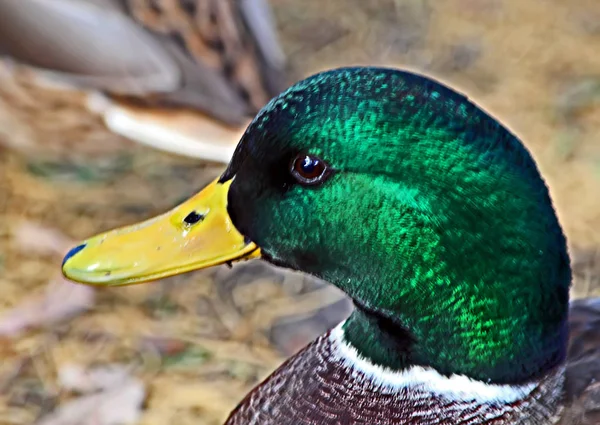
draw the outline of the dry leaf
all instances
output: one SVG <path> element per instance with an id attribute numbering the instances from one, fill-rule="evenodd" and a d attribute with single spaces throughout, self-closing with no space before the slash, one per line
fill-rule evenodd
<path id="1" fill-rule="evenodd" d="M 73 283 L 60 277 L 52 281 L 46 289 L 44 294 L 36 294 L 0 317 L 0 336 L 17 336 L 30 328 L 45 325 L 51 325 L 70 318 L 87 310 L 94 305 L 95 297 L 94 288 Z"/>
<path id="2" fill-rule="evenodd" d="M 145 388 L 140 380 L 130 379 L 110 389 L 97 393 L 80 397 L 59 407 L 56 411 L 39 421 L 37 425 L 118 425 L 133 424 L 139 421 L 145 396 Z"/>
<path id="3" fill-rule="evenodd" d="M 43 255 L 52 255 L 63 256 L 75 243 L 59 231 L 55 229 L 48 228 L 38 224 L 28 221 L 23 221 L 13 229 L 13 240 L 17 248 L 22 251 L 29 253 L 33 253 Z"/>
<path id="4" fill-rule="evenodd" d="M 130 368 L 117 364 L 98 367 L 87 370 L 80 365 L 72 364 L 66 364 L 61 367 L 58 372 L 58 378 L 60 386 L 66 390 L 86 393 L 113 388 L 130 379 Z"/>
<path id="5" fill-rule="evenodd" d="M 59 368 L 58 377 L 60 385 L 64 389 L 84 392 L 101 391 L 88 395 L 82 396 L 59 407 L 52 413 L 41 420 L 37 425 L 119 425 L 136 423 L 140 418 L 142 405 L 145 398 L 145 391 L 143 383 L 129 374 L 129 369 L 126 365 L 115 364 L 96 367 L 88 369 L 76 364 L 66 364 Z"/>
<path id="6" fill-rule="evenodd" d="M 180 354 L 186 350 L 190 346 L 187 342 L 179 339 L 159 336 L 147 336 L 142 339 L 141 343 L 141 347 L 152 352 L 160 356 L 172 356 Z"/>

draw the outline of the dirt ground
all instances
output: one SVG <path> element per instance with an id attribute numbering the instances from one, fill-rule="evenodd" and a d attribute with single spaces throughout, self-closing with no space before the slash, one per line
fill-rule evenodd
<path id="1" fill-rule="evenodd" d="M 59 276 L 60 257 L 71 242 L 103 230 L 138 220 L 168 209 L 212 180 L 224 167 L 164 154 L 107 133 L 98 118 L 81 113 L 82 95 L 32 87 L 23 77 L 0 72 L 0 335 L 4 335 L 0 350 L 0 424 L 30 424 L 90 392 L 71 384 L 79 369 L 105 377 L 109 365 L 126 375 L 133 388 L 143 388 L 143 403 L 135 391 L 102 399 L 109 409 L 130 408 L 136 424 L 220 424 L 244 394 L 305 342 L 343 318 L 350 311 L 347 302 L 336 289 L 293 273 L 283 272 L 258 263 L 198 272 L 148 285 L 115 289 L 84 291 L 61 299 L 64 284 Z M 600 3 L 590 0 L 302 0 L 271 0 L 294 79 L 328 67 L 360 64 L 397 66 L 433 75 L 464 92 L 516 132 L 530 148 L 548 182 L 571 247 L 575 271 L 574 297 L 600 294 L 600 30 Z M 31 328 L 24 325 L 41 317 L 46 319 Z"/>

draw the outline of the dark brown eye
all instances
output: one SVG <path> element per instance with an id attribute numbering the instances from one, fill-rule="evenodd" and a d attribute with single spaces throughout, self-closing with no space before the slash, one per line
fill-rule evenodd
<path id="1" fill-rule="evenodd" d="M 311 185 L 319 183 L 326 177 L 328 169 L 326 163 L 319 158 L 315 156 L 304 154 L 296 156 L 292 163 L 291 172 L 298 182 L 305 185 Z"/>

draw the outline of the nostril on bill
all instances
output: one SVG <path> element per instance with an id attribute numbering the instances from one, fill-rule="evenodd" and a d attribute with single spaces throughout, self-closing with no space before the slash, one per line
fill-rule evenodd
<path id="1" fill-rule="evenodd" d="M 206 217 L 202 214 L 195 211 L 191 211 L 184 219 L 184 222 L 189 225 L 192 225 L 197 223 L 201 221 Z"/>

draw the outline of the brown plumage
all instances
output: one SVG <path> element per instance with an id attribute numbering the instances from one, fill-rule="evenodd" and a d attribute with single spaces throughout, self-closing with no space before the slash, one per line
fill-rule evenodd
<path id="1" fill-rule="evenodd" d="M 572 301 L 570 311 L 570 335 L 568 353 L 568 358 L 566 366 L 565 401 L 567 408 L 561 417 L 558 425 L 593 425 L 600 424 L 600 298 L 579 299 Z"/>
<path id="2" fill-rule="evenodd" d="M 48 71 L 51 76 L 89 88 L 99 89 L 116 96 L 133 99 L 144 104 L 183 106 L 199 109 L 229 124 L 239 125 L 246 117 L 254 115 L 265 102 L 283 88 L 283 56 L 276 39 L 266 3 L 262 0 L 70 0 L 39 1 L 4 0 L 0 5 L 0 52 L 26 64 Z"/>
<path id="3" fill-rule="evenodd" d="M 184 134 L 185 138 L 194 139 L 194 134 L 206 133 L 206 139 L 225 138 L 228 151 L 237 142 L 240 130 L 270 98 L 285 87 L 285 59 L 278 42 L 268 5 L 264 0 L 5 0 L 0 3 L 0 55 L 34 68 L 44 80 L 63 83 L 86 90 L 98 91 L 108 96 L 112 105 L 117 105 L 137 120 Z M 212 124 L 204 131 L 191 124 L 189 114 L 208 117 L 220 125 L 234 130 L 230 135 Z M 174 111 L 181 111 L 187 116 L 174 125 Z M 121 133 L 135 140 L 137 128 L 131 132 L 127 128 Z M 151 139 L 155 136 L 151 130 L 143 130 Z M 110 127 L 110 119 L 105 114 L 105 120 Z M 160 145 L 152 139 L 149 144 Z M 229 155 L 222 154 L 224 162 Z"/>
<path id="4" fill-rule="evenodd" d="M 600 298 L 572 301 L 570 313 L 571 332 L 563 393 L 557 393 L 561 379 L 550 373 L 526 399 L 507 404 L 485 405 L 464 401 L 450 401 L 416 390 L 395 392 L 385 391 L 364 379 L 360 372 L 352 372 L 337 360 L 328 335 L 321 337 L 285 363 L 244 399 L 228 418 L 226 425 L 290 425 L 294 424 L 319 425 L 412 425 L 430 424 L 447 425 L 459 423 L 467 425 L 543 425 L 554 423 L 561 425 L 600 425 Z M 558 405 L 564 406 L 556 423 L 554 413 Z"/>

